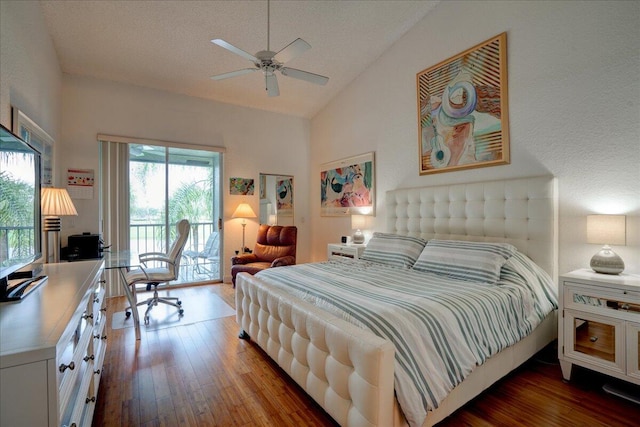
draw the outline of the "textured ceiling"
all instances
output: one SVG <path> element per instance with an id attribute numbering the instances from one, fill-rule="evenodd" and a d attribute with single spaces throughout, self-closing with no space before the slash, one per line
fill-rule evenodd
<path id="1" fill-rule="evenodd" d="M 278 74 L 280 97 L 268 97 L 264 89 L 264 78 L 260 72 L 214 82 L 210 76 L 253 66 L 250 62 L 210 42 L 214 38 L 220 38 L 252 54 L 267 48 L 267 1 L 244 1 L 49 1 L 40 1 L 63 73 L 90 76 L 270 111 L 305 117 L 312 117 L 428 12 L 438 1 L 322 1 L 271 1 L 271 15 L 270 46 L 272 51 L 278 51 L 300 36 L 313 47 L 289 62 L 287 66 L 327 76 L 331 79 L 326 86 L 318 86 Z"/>

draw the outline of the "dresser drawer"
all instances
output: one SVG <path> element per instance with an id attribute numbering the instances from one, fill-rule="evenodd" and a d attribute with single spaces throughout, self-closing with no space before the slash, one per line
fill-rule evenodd
<path id="1" fill-rule="evenodd" d="M 606 289 L 570 283 L 565 283 L 564 292 L 564 307 L 572 309 L 590 312 L 607 316 L 612 315 L 619 315 L 626 319 L 640 321 L 640 292 L 615 289 Z"/>
<path id="2" fill-rule="evenodd" d="M 63 342 L 64 346 L 56 359 L 56 370 L 57 382 L 60 393 L 60 409 L 67 406 L 69 395 L 69 390 L 75 386 L 77 379 L 76 377 L 80 368 L 92 335 L 93 325 L 92 320 L 86 309 L 76 316 L 76 321 L 69 325 L 76 326 L 71 331 Z M 87 307 L 88 297 L 81 306 Z"/>
<path id="3" fill-rule="evenodd" d="M 77 333 L 68 344 L 63 354 L 57 359 L 58 361 L 56 368 L 60 383 L 59 390 L 59 410 L 61 425 L 71 425 L 67 422 L 71 415 L 71 411 L 79 394 L 83 394 L 80 390 L 80 385 L 88 368 L 87 353 L 87 349 L 92 339 L 93 331 L 93 325 L 88 319 L 82 318 L 78 328 Z"/>

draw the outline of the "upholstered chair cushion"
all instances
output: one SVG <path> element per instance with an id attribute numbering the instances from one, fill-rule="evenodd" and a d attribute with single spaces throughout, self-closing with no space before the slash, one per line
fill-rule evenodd
<path id="1" fill-rule="evenodd" d="M 253 253 L 249 254 L 243 254 L 231 258 L 232 266 L 231 270 L 234 287 L 236 277 L 239 272 L 246 272 L 252 275 L 266 268 L 269 268 L 296 264 L 297 227 L 293 226 L 271 226 L 262 224 L 259 228 L 255 247 Z"/>

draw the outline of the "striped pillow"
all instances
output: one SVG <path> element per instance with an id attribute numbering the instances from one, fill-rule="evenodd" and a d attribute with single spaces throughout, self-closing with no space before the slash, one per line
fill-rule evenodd
<path id="1" fill-rule="evenodd" d="M 397 235 L 395 234 L 375 232 L 366 247 L 360 259 L 376 262 L 392 266 L 410 268 L 416 261 L 427 242 L 421 238 Z"/>
<path id="2" fill-rule="evenodd" d="M 441 240 L 433 239 L 429 241 L 420 255 L 413 268 L 419 271 L 428 272 L 446 276 L 457 279 L 480 283 L 494 284 L 499 280 L 501 267 L 517 250 L 514 246 L 504 243 L 494 243 L 459 241 Z"/>

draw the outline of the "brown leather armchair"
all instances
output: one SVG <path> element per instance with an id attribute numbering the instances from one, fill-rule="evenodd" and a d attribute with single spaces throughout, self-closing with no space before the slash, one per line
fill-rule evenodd
<path id="1" fill-rule="evenodd" d="M 248 272 L 252 275 L 264 269 L 274 267 L 294 265 L 296 261 L 297 227 L 293 226 L 271 226 L 263 224 L 259 227 L 255 248 L 252 254 L 242 254 L 231 258 L 232 267 L 231 269 L 233 286 L 235 287 L 236 277 L 239 272 Z"/>

